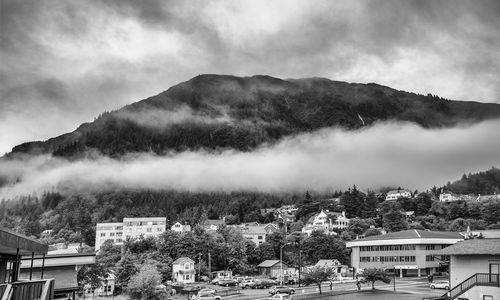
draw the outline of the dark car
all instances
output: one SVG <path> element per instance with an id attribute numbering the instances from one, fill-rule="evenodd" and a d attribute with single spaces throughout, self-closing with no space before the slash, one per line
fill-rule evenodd
<path id="1" fill-rule="evenodd" d="M 235 286 L 239 283 L 235 280 L 231 279 L 221 279 L 220 281 L 219 279 L 218 285 L 223 286 L 229 287 L 230 286 Z"/>
<path id="2" fill-rule="evenodd" d="M 273 286 L 269 291 L 269 293 L 273 295 L 276 294 L 294 294 L 295 292 L 296 291 L 292 288 L 285 286 Z"/>
<path id="3" fill-rule="evenodd" d="M 258 288 L 262 289 L 271 287 L 275 285 L 276 284 L 275 281 L 268 279 L 257 279 L 259 280 L 255 280 L 255 283 L 254 288 Z"/>

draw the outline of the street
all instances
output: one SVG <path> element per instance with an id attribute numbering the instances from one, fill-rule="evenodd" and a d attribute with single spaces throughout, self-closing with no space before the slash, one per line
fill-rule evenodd
<path id="1" fill-rule="evenodd" d="M 408 295 L 403 297 L 406 299 L 421 299 L 422 297 L 439 296 L 444 294 L 446 290 L 433 290 L 428 287 L 427 279 L 407 278 L 396 278 L 396 291 L 399 293 L 404 293 Z M 270 296 L 268 289 L 243 289 L 238 296 L 227 297 L 229 298 L 246 300 L 265 299 Z M 329 283 L 322 284 L 322 290 L 323 294 L 336 294 L 337 292 L 348 291 L 358 291 L 354 281 L 345 281 L 341 283 L 339 282 L 334 283 L 333 288 L 331 292 Z M 311 286 L 313 285 L 305 287 L 295 287 L 295 298 L 306 299 L 305 295 L 311 295 L 318 294 L 317 286 Z M 392 292 L 394 288 L 393 283 L 387 284 L 380 282 L 375 282 L 375 288 L 380 291 L 387 291 Z M 357 299 L 357 295 L 361 299 L 368 299 L 366 294 L 353 294 L 351 295 L 342 297 L 333 295 L 324 299 Z M 371 290 L 371 284 L 363 284 L 361 287 L 361 291 Z M 385 297 L 380 298 L 388 300 L 392 298 L 384 296 Z M 370 294 L 370 298 L 375 295 Z"/>

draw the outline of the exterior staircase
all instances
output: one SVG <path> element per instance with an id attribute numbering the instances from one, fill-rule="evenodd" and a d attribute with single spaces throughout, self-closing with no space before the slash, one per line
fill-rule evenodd
<path id="1" fill-rule="evenodd" d="M 472 288 L 476 286 L 490 286 L 499 287 L 500 291 L 500 274 L 480 273 L 476 273 L 468 278 L 440 297 L 422 298 L 428 300 L 434 299 L 435 300 L 441 299 L 444 300 L 452 300 L 456 298 Z"/>

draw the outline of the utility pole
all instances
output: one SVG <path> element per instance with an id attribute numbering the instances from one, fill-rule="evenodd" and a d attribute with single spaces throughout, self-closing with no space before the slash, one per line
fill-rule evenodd
<path id="1" fill-rule="evenodd" d="M 299 240 L 299 262 L 298 279 L 299 287 L 301 287 L 301 245 Z"/>
<path id="2" fill-rule="evenodd" d="M 209 251 L 208 256 L 208 266 L 209 276 L 210 280 L 212 280 L 211 267 L 211 255 Z"/>
<path id="3" fill-rule="evenodd" d="M 199 253 L 199 258 L 198 262 L 199 266 L 198 275 L 198 281 L 201 281 L 201 253 Z"/>
<path id="4" fill-rule="evenodd" d="M 393 288 L 395 292 L 396 290 L 396 269 L 394 265 L 393 276 Z"/>

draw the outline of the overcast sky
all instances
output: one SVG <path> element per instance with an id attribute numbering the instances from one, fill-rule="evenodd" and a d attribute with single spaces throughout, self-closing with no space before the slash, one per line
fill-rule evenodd
<path id="1" fill-rule="evenodd" d="M 464 1 L 451 0 L 407 1 L 402 0 L 330 1 L 250 1 L 80 0 L 0 0 L 0 154 L 22 142 L 46 139 L 75 129 L 80 123 L 91 120 L 104 110 L 111 110 L 156 94 L 175 84 L 203 73 L 231 74 L 244 76 L 263 74 L 284 78 L 295 78 L 317 76 L 353 82 L 375 82 L 408 91 L 437 94 L 450 99 L 500 102 L 500 0 Z"/>

